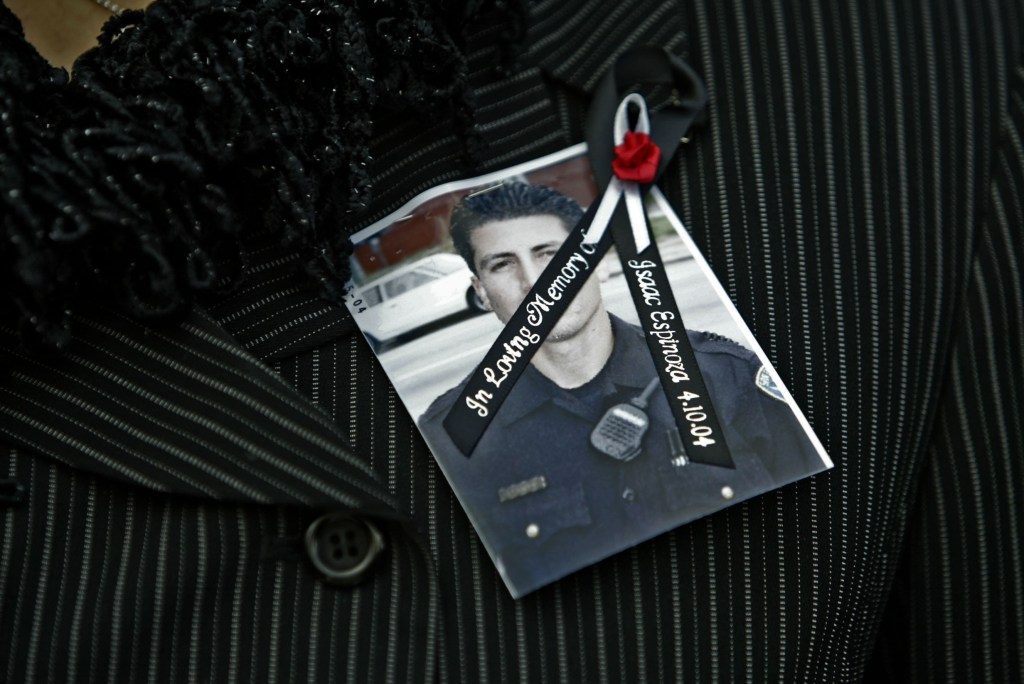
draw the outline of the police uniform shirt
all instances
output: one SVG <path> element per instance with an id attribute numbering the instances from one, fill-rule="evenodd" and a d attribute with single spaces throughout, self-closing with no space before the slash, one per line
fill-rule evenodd
<path id="1" fill-rule="evenodd" d="M 515 594 L 526 593 L 585 564 L 581 559 L 598 560 L 677 525 L 822 468 L 821 461 L 787 405 L 773 387 L 758 387 L 761 364 L 754 353 L 725 338 L 706 332 L 688 332 L 725 434 L 736 469 L 700 464 L 672 449 L 669 433 L 678 433 L 663 391 L 656 387 L 645 409 L 650 421 L 639 456 L 624 462 L 611 457 L 592 446 L 590 435 L 609 407 L 637 398 L 657 374 L 641 329 L 610 315 L 614 340 L 612 355 L 598 375 L 581 387 L 564 390 L 529 365 L 468 459 L 460 453 L 441 425 L 454 402 L 460 399 L 465 382 L 436 399 L 421 418 L 421 429 Z"/>

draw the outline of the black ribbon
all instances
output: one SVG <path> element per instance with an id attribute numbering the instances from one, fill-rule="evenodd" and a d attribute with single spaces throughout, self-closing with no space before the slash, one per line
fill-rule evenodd
<path id="1" fill-rule="evenodd" d="M 444 420 L 444 427 L 459 450 L 468 457 L 532 357 L 614 241 L 668 402 L 691 461 L 727 467 L 734 466 L 675 301 L 654 238 L 642 253 L 637 253 L 624 199 L 619 201 L 608 228 L 596 242 L 589 244 L 583 240 L 594 219 L 600 201 L 595 201 L 572 231 L 472 375 L 459 398 Z M 594 175 L 602 196 L 612 177 L 612 160 L 615 156 L 614 123 L 621 98 L 641 83 L 672 86 L 672 101 L 651 116 L 651 138 L 662 152 L 655 180 L 665 171 L 683 136 L 701 112 L 707 99 L 701 79 L 684 63 L 661 48 L 645 47 L 626 52 L 600 83 L 588 119 L 588 148 Z M 640 188 L 644 195 L 651 185 Z"/>
<path id="2" fill-rule="evenodd" d="M 649 246 L 637 254 L 631 226 L 624 202 L 620 202 L 609 226 L 626 279 L 653 359 L 661 380 L 661 384 L 690 461 L 729 468 L 735 467 L 727 446 L 724 435 L 671 289 L 656 242 L 652 236 Z"/>

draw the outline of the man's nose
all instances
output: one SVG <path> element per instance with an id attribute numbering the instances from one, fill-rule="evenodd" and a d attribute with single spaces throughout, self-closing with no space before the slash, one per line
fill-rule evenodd
<path id="1" fill-rule="evenodd" d="M 529 291 L 540 276 L 544 269 L 544 265 L 532 258 L 521 261 L 522 266 L 520 272 L 520 285 L 524 295 Z"/>

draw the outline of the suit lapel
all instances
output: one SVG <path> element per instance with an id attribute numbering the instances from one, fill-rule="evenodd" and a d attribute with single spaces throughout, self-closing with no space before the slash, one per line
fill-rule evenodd
<path id="1" fill-rule="evenodd" d="M 338 337 L 352 334 L 357 329 L 350 316 L 340 305 L 330 303 L 321 298 L 305 274 L 297 252 L 281 252 L 278 238 L 269 232 L 250 235 L 246 241 L 246 271 L 236 290 L 207 299 L 203 304 L 210 315 L 248 352 L 267 364 L 306 351 Z"/>
<path id="2" fill-rule="evenodd" d="M 393 507 L 389 495 L 370 468 L 353 453 L 338 427 L 243 348 L 203 310 L 196 308 L 179 326 L 156 329 L 108 311 L 75 320 L 75 338 L 67 353 L 56 357 L 38 357 L 18 350 L 12 330 L 0 330 L 0 353 L 11 359 L 11 372 L 0 384 L 0 432 L 16 446 L 49 456 L 76 468 L 169 493 L 225 500 L 351 508 L 380 512 Z"/>

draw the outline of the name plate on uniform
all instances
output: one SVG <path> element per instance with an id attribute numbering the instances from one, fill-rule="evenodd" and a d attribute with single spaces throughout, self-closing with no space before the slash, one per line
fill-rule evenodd
<path id="1" fill-rule="evenodd" d="M 818 439 L 664 196 L 653 187 L 643 203 L 653 244 L 650 252 L 617 254 L 612 238 L 588 242 L 584 232 L 600 201 L 584 144 L 504 171 L 444 185 L 421 194 L 391 215 L 355 234 L 347 305 L 420 430 L 512 595 L 520 596 L 681 525 L 833 466 Z M 482 420 L 482 433 L 469 442 L 457 436 L 450 415 Z"/>

